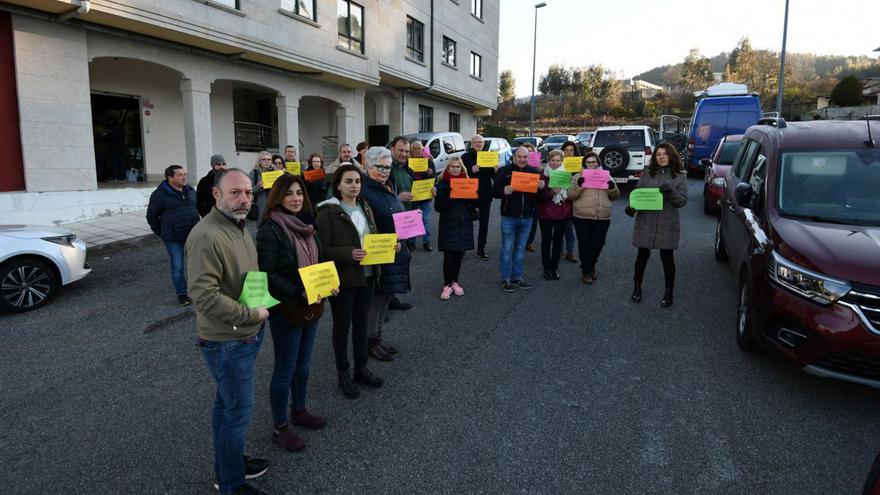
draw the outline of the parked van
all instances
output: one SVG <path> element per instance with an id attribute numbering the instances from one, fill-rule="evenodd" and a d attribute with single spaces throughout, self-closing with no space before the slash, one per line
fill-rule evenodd
<path id="1" fill-rule="evenodd" d="M 758 95 L 750 94 L 745 84 L 721 83 L 697 94 L 701 99 L 697 102 L 688 135 L 687 160 L 687 171 L 692 172 L 703 168 L 701 161 L 705 158 L 709 158 L 721 138 L 727 135 L 743 134 L 747 128 L 757 123 L 762 117 L 762 109 Z"/>
<path id="2" fill-rule="evenodd" d="M 459 157 L 465 153 L 465 143 L 463 138 L 458 132 L 433 132 L 429 133 L 423 133 L 411 134 L 404 136 L 412 140 L 418 140 L 429 150 L 435 166 L 435 171 L 439 174 L 444 170 L 449 159 L 454 156 Z"/>

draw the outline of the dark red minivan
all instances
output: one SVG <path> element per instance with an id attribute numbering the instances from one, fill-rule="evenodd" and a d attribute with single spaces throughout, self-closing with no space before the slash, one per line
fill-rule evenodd
<path id="1" fill-rule="evenodd" d="M 746 131 L 740 149 L 727 176 L 715 238 L 715 257 L 729 263 L 739 287 L 739 298 L 736 339 L 741 349 L 752 350 L 759 346 L 775 348 L 801 364 L 807 372 L 880 387 L 880 146 L 880 123 L 867 121 L 820 121 L 787 123 L 781 119 L 764 119 Z"/>

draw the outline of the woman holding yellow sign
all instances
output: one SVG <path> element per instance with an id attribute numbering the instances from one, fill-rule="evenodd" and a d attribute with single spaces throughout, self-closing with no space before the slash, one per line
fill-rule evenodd
<path id="1" fill-rule="evenodd" d="M 642 175 L 630 196 L 630 206 L 626 207 L 625 214 L 635 218 L 632 244 L 639 249 L 635 265 L 634 286 L 631 298 L 633 302 L 639 303 L 642 297 L 641 286 L 644 274 L 652 249 L 659 249 L 663 265 L 665 281 L 665 292 L 660 306 L 667 307 L 673 305 L 673 292 L 675 280 L 675 266 L 673 252 L 678 247 L 680 234 L 679 209 L 687 204 L 687 178 L 680 157 L 674 147 L 666 143 L 657 146 L 652 155 L 647 173 Z"/>
<path id="2" fill-rule="evenodd" d="M 293 430 L 293 424 L 312 429 L 324 428 L 327 419 L 312 414 L 305 408 L 306 394 L 311 357 L 319 321 L 324 309 L 324 302 L 320 299 L 310 306 L 298 269 L 320 263 L 319 243 L 311 204 L 306 192 L 306 186 L 301 177 L 285 173 L 275 181 L 267 200 L 266 210 L 256 238 L 260 270 L 267 273 L 269 293 L 281 303 L 271 308 L 269 320 L 274 352 L 274 364 L 269 393 L 273 419 L 273 441 L 286 450 L 299 451 L 305 447 L 304 441 Z"/>

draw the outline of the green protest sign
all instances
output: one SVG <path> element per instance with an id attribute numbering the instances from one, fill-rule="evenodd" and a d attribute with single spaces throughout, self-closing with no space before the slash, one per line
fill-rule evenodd
<path id="1" fill-rule="evenodd" d="M 246 306 L 250 308 L 263 307 L 269 308 L 281 302 L 273 298 L 269 292 L 267 276 L 266 272 L 247 272 L 243 285 L 241 294 L 238 301 Z"/>
<path id="2" fill-rule="evenodd" d="M 663 198 L 662 194 L 658 188 L 636 188 L 630 194 L 629 200 L 631 208 L 638 210 L 663 210 Z"/>
<path id="3" fill-rule="evenodd" d="M 561 167 L 557 169 L 552 171 L 550 175 L 549 188 L 557 188 L 568 189 L 571 185 L 571 173 L 567 172 L 564 168 Z"/>

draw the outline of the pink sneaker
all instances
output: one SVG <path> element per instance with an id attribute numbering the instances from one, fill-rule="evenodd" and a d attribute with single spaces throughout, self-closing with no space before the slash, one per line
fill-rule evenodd
<path id="1" fill-rule="evenodd" d="M 452 282 L 451 288 L 453 292 L 456 296 L 462 296 L 464 295 L 464 291 L 462 287 L 456 282 Z"/>
<path id="2" fill-rule="evenodd" d="M 453 288 L 449 286 L 444 286 L 444 287 L 441 293 L 440 297 L 442 300 L 446 300 L 450 299 L 450 297 L 453 291 Z"/>

